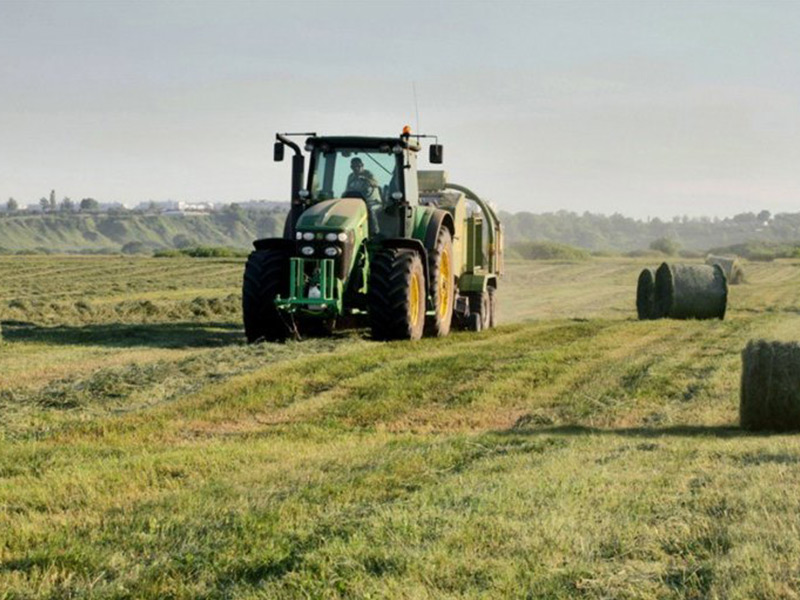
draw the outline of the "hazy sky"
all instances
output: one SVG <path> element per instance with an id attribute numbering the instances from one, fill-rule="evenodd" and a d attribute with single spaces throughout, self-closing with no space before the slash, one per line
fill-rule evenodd
<path id="1" fill-rule="evenodd" d="M 131 203 L 166 198 L 200 201 L 240 201 L 254 198 L 287 199 L 290 164 L 270 162 L 275 131 L 316 131 L 322 134 L 394 135 L 408 122 L 416 129 L 412 81 L 417 87 L 421 131 L 440 135 L 451 180 L 469 186 L 506 210 L 620 212 L 630 216 L 729 215 L 748 210 L 800 211 L 800 1 L 722 2 L 423 2 L 149 2 L 0 0 L 0 202 L 12 196 L 26 205 L 56 189 L 57 195 Z"/>

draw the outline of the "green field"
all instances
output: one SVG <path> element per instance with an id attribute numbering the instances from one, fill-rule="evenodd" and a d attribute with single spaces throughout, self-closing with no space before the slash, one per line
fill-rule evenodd
<path id="1" fill-rule="evenodd" d="M 800 441 L 793 435 L 746 434 L 737 428 L 740 352 L 750 338 L 800 339 L 800 260 L 747 264 L 748 284 L 732 287 L 725 322 L 635 321 L 634 296 L 638 271 L 653 260 L 597 259 L 574 262 L 518 262 L 510 264 L 501 286 L 501 326 L 493 331 L 411 343 L 375 343 L 362 330 L 282 345 L 245 346 L 239 320 L 240 259 L 0 256 L 0 415 L 0 598 L 791 598 L 800 597 Z"/>

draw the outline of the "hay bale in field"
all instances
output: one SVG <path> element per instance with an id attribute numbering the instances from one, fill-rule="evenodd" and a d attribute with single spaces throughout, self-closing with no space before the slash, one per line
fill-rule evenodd
<path id="1" fill-rule="evenodd" d="M 716 264 L 720 266 L 725 274 L 729 285 L 736 285 L 744 282 L 744 272 L 738 257 L 723 256 L 707 255 L 705 265 L 712 265 Z"/>
<path id="2" fill-rule="evenodd" d="M 742 354 L 742 372 L 740 398 L 740 427 L 751 430 L 770 430 L 777 431 L 800 430 L 800 343 L 769 342 L 765 340 L 750 340 Z"/>
<path id="3" fill-rule="evenodd" d="M 659 318 L 660 315 L 656 312 L 655 293 L 655 269 L 644 268 L 638 277 L 636 303 L 638 316 L 639 320 L 650 320 Z"/>
<path id="4" fill-rule="evenodd" d="M 728 286 L 723 270 L 719 265 L 688 265 L 663 263 L 656 272 L 655 294 L 657 315 L 677 319 L 699 319 L 724 318 L 727 302 Z"/>

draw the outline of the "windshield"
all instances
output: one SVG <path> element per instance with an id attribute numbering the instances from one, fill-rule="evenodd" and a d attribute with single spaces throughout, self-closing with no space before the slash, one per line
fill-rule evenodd
<path id="1" fill-rule="evenodd" d="M 399 177 L 396 177 L 397 155 L 390 152 L 369 151 L 348 149 L 335 149 L 326 152 L 320 149 L 317 153 L 310 189 L 312 200 L 316 201 L 346 197 L 359 197 L 371 202 L 387 202 L 394 191 L 400 191 Z"/>

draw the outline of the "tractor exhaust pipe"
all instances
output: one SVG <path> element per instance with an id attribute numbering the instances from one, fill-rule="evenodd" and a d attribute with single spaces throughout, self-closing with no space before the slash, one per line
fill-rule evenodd
<path id="1" fill-rule="evenodd" d="M 276 139 L 274 159 L 279 161 L 283 159 L 283 145 L 289 146 L 293 150 L 295 154 L 292 158 L 291 204 L 289 219 L 289 227 L 287 233 L 289 238 L 294 239 L 295 229 L 296 223 L 303 211 L 304 207 L 304 199 L 300 197 L 300 192 L 303 186 L 303 182 L 305 173 L 305 158 L 299 146 L 287 137 L 281 134 L 276 134 Z"/>

